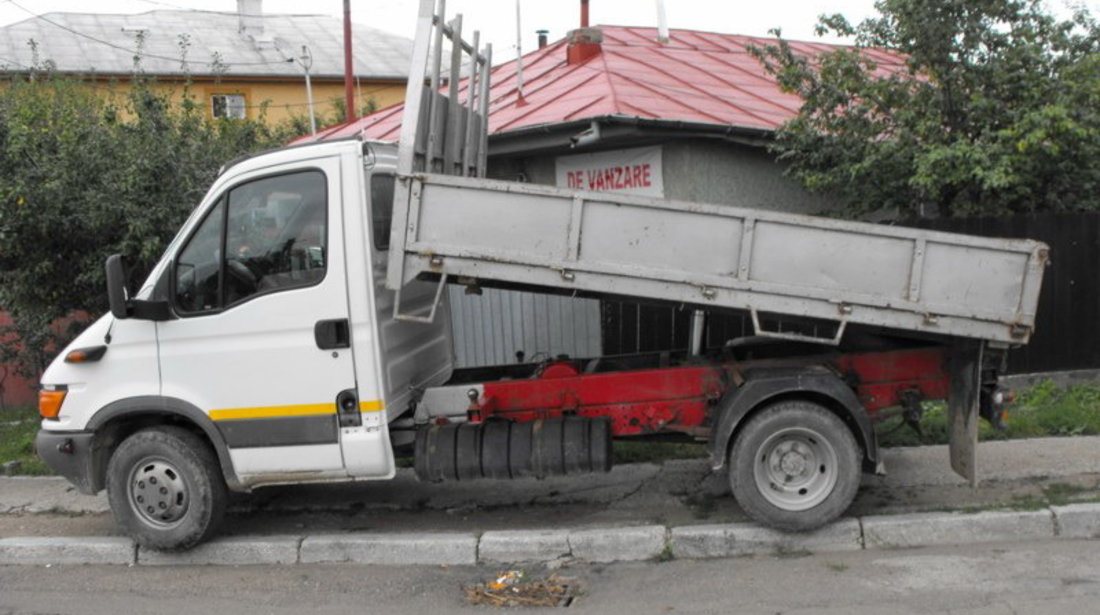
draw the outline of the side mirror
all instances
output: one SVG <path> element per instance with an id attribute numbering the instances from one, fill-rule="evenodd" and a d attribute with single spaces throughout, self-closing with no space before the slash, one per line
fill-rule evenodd
<path id="1" fill-rule="evenodd" d="M 126 275 L 123 258 L 119 253 L 108 257 L 105 264 L 106 270 L 108 300 L 111 313 L 117 319 L 134 318 L 140 320 L 163 321 L 172 319 L 172 314 L 167 301 L 163 300 L 144 300 L 128 299 L 125 286 Z"/>
<path id="2" fill-rule="evenodd" d="M 125 275 L 122 255 L 115 254 L 108 257 L 106 261 L 106 275 L 108 300 L 111 313 L 117 319 L 125 319 L 130 316 L 127 304 L 125 285 Z"/>

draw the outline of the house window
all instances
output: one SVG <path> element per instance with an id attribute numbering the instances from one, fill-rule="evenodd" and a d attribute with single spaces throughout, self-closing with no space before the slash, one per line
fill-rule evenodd
<path id="1" fill-rule="evenodd" d="M 212 116 L 216 118 L 246 119 L 246 100 L 244 94 L 216 94 L 211 96 L 211 110 Z"/>

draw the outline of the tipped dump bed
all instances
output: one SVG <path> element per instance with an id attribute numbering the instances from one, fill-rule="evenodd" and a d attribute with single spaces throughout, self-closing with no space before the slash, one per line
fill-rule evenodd
<path id="1" fill-rule="evenodd" d="M 758 313 L 799 316 L 1015 344 L 1026 343 L 1033 327 L 1048 246 L 1034 240 L 996 239 L 732 207 L 601 193 L 585 193 L 519 183 L 432 174 L 412 174 L 401 180 L 408 183 L 407 203 L 396 202 L 389 285 L 396 286 L 427 273 L 648 298 L 747 310 Z"/>

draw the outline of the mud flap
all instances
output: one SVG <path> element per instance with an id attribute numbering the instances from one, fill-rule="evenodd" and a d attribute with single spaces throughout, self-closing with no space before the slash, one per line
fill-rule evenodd
<path id="1" fill-rule="evenodd" d="M 957 343 L 948 351 L 948 367 L 950 378 L 950 386 L 947 409 L 950 461 L 953 470 L 968 481 L 973 488 L 978 484 L 976 453 L 981 379 L 982 354 L 984 344 L 980 342 L 966 341 Z"/>

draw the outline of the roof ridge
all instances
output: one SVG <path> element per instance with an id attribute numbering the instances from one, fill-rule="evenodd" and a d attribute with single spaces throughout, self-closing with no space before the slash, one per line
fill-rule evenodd
<path id="1" fill-rule="evenodd" d="M 602 72 L 604 74 L 610 96 L 612 108 L 619 109 L 619 95 L 616 86 L 612 78 L 612 72 L 608 64 L 607 59 L 606 50 L 602 48 L 602 43 L 599 56 L 604 68 Z M 577 66 L 583 66 L 583 63 L 579 65 Z"/>

